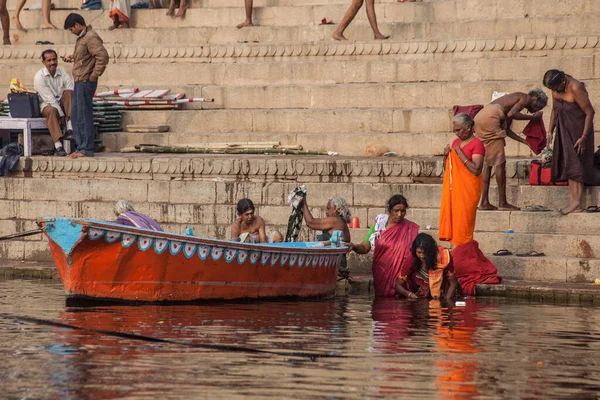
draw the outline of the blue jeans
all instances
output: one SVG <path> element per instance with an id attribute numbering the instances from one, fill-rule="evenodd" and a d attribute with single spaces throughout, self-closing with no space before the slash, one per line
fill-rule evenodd
<path id="1" fill-rule="evenodd" d="M 76 82 L 74 86 L 74 90 L 71 114 L 71 119 L 74 137 L 76 144 L 76 151 L 90 157 L 94 155 L 94 145 L 95 131 L 93 117 L 93 97 L 97 87 L 97 82 L 84 81 L 86 82 Z"/>

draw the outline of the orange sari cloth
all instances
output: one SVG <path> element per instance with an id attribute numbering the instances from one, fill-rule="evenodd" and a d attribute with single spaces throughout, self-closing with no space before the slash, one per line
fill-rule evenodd
<path id="1" fill-rule="evenodd" d="M 473 234 L 475 227 L 477 209 L 482 189 L 482 177 L 473 175 L 467 168 L 458 156 L 455 150 L 452 149 L 447 159 L 442 189 L 442 198 L 440 210 L 439 240 L 444 241 L 448 241 L 453 245 L 458 246 L 469 242 L 473 240 Z"/>

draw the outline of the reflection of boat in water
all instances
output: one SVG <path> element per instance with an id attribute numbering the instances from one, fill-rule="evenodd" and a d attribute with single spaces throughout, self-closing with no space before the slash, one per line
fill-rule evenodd
<path id="1" fill-rule="evenodd" d="M 186 301 L 216 299 L 264 298 L 273 297 L 314 297 L 331 295 L 335 288 L 337 272 L 341 256 L 348 250 L 344 247 L 325 247 L 316 242 L 259 244 L 239 243 L 142 229 L 94 220 L 46 217 L 37 221 L 44 229 L 63 285 L 69 298 L 120 301 Z"/>

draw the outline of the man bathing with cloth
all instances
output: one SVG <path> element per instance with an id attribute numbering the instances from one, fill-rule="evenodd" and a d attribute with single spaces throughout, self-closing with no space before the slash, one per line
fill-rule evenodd
<path id="1" fill-rule="evenodd" d="M 484 167 L 482 175 L 483 181 L 483 186 L 480 210 L 498 210 L 507 211 L 518 210 L 519 208 L 508 203 L 506 193 L 506 172 L 505 137 L 509 137 L 528 146 L 527 141 L 511 130 L 512 120 L 539 120 L 543 117 L 541 110 L 547 105 L 548 99 L 545 93 L 540 89 L 533 89 L 528 94 L 517 92 L 505 95 L 495 100 L 490 104 L 486 105 L 474 118 L 475 126 L 475 136 L 482 141 L 485 147 Z M 498 207 L 489 204 L 489 188 L 492 169 L 494 167 L 498 191 Z M 527 110 L 530 114 L 520 113 L 523 109 Z"/>

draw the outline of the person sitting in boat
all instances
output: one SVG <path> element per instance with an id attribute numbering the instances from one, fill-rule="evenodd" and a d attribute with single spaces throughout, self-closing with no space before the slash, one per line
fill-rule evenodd
<path id="1" fill-rule="evenodd" d="M 266 236 L 265 222 L 264 219 L 255 215 L 255 207 L 253 203 L 250 199 L 244 198 L 239 201 L 237 205 L 237 211 L 238 217 L 231 227 L 231 236 L 234 241 L 253 243 L 268 243 L 281 242 L 283 241 L 283 237 L 280 232 L 276 231 Z"/>
<path id="2" fill-rule="evenodd" d="M 308 206 L 306 198 L 303 202 L 302 209 L 304 219 L 308 227 L 315 230 L 322 230 L 322 233 L 318 236 L 318 240 L 323 241 L 329 241 L 334 231 L 338 230 L 343 232 L 343 242 L 351 242 L 351 237 L 348 225 L 351 219 L 351 214 L 347 203 L 342 197 L 334 197 L 328 200 L 326 207 L 326 213 L 327 217 L 323 218 L 314 218 Z M 339 273 L 340 278 L 349 278 L 349 270 L 347 266 L 347 260 L 345 254 L 341 262 Z"/>
<path id="3" fill-rule="evenodd" d="M 158 222 L 147 216 L 134 210 L 134 208 L 132 204 L 124 200 L 120 200 L 115 203 L 114 211 L 117 218 L 115 223 L 130 226 L 157 231 L 163 231 Z"/>
<path id="4" fill-rule="evenodd" d="M 426 298 L 439 299 L 443 296 L 448 301 L 453 300 L 458 284 L 454 270 L 453 261 L 449 249 L 438 245 L 432 236 L 425 233 L 419 233 L 413 242 L 411 248 L 411 253 L 414 259 L 413 263 L 402 268 L 398 276 L 395 289 L 397 293 L 408 298 Z"/>

